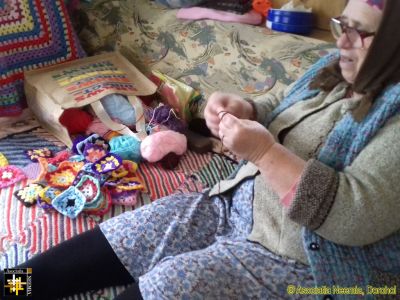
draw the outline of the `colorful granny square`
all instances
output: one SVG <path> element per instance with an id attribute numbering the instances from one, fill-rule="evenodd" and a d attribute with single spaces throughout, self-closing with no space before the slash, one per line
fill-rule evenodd
<path id="1" fill-rule="evenodd" d="M 52 187 L 45 187 L 39 194 L 37 199 L 48 204 L 51 204 L 54 198 L 56 198 L 60 193 L 61 195 L 62 191 L 56 188 Z"/>
<path id="2" fill-rule="evenodd" d="M 0 167 L 4 167 L 8 165 L 8 161 L 5 156 L 1 153 L 0 154 Z"/>
<path id="3" fill-rule="evenodd" d="M 43 186 L 39 184 L 33 183 L 31 183 L 23 188 L 15 192 L 14 191 L 14 196 L 19 200 L 26 206 L 29 207 L 35 204 L 39 195 L 43 189 Z"/>
<path id="4" fill-rule="evenodd" d="M 112 203 L 112 204 L 119 205 L 128 206 L 132 206 L 136 205 L 138 197 L 140 193 L 141 192 L 137 190 L 127 191 L 122 191 L 118 189 L 114 188 L 110 188 L 109 190 L 111 195 Z"/>
<path id="5" fill-rule="evenodd" d="M 16 167 L 11 165 L 9 165 L 4 167 L 0 167 L 0 188 L 4 188 L 16 183 L 26 178 L 25 173 L 24 175 L 23 171 Z"/>
<path id="6" fill-rule="evenodd" d="M 77 217 L 79 213 L 83 210 L 86 200 L 84 195 L 75 187 L 71 186 L 66 190 L 53 199 L 52 204 L 53 207 L 62 214 L 72 219 Z"/>
<path id="7" fill-rule="evenodd" d="M 140 181 L 138 177 L 125 177 L 121 178 L 110 178 L 105 182 L 105 186 L 115 187 L 116 188 L 122 191 L 140 190 L 144 190 L 144 186 Z"/>
<path id="8" fill-rule="evenodd" d="M 108 174 L 101 174 L 95 173 L 92 169 L 92 164 L 90 163 L 88 163 L 80 170 L 75 178 L 74 183 L 73 181 L 72 185 L 77 185 L 81 179 L 84 175 L 89 175 L 95 178 L 99 181 L 100 185 L 103 185 L 105 181 L 109 178 Z"/>
<path id="9" fill-rule="evenodd" d="M 7 116 L 18 115 L 26 105 L 23 83 L 24 79 L 24 71 L 73 60 L 85 56 L 83 51 L 74 32 L 63 0 L 0 0 L 0 51 L 1 55 L 0 78 L 0 116 Z"/>
<path id="10" fill-rule="evenodd" d="M 70 151 L 68 150 L 64 150 L 55 154 L 54 157 L 48 159 L 48 162 L 51 164 L 57 164 L 61 162 L 69 159 L 71 155 Z"/>
<path id="11" fill-rule="evenodd" d="M 92 164 L 92 169 L 93 171 L 100 174 L 110 172 L 115 170 L 121 166 L 122 164 L 122 159 L 118 155 L 111 153 L 109 153 L 101 159 Z"/>
<path id="12" fill-rule="evenodd" d="M 71 166 L 65 166 L 57 169 L 56 171 L 47 173 L 45 177 L 45 178 L 48 183 L 48 185 L 53 187 L 58 188 L 64 189 L 69 187 L 73 182 L 77 174 L 77 170 L 76 172 Z"/>
<path id="13" fill-rule="evenodd" d="M 50 204 L 48 204 L 42 200 L 41 199 L 39 196 L 37 199 L 36 205 L 45 210 L 51 209 L 54 207 Z"/>
<path id="14" fill-rule="evenodd" d="M 85 213 L 90 214 L 101 216 L 105 214 L 111 209 L 112 203 L 110 192 L 107 189 L 103 188 L 101 190 L 100 200 L 98 202 L 99 206 L 93 209 L 89 208 L 85 208 L 84 211 Z"/>
<path id="15" fill-rule="evenodd" d="M 85 206 L 94 202 L 96 202 L 99 197 L 100 193 L 100 186 L 99 181 L 95 178 L 89 175 L 83 175 L 81 179 L 77 185 L 76 186 L 77 190 L 78 188 L 86 198 L 86 202 Z"/>
<path id="16" fill-rule="evenodd" d="M 86 161 L 93 163 L 99 160 L 107 154 L 108 152 L 101 146 L 89 143 L 85 145 L 84 152 L 84 156 Z"/>
<path id="17" fill-rule="evenodd" d="M 39 158 L 49 158 L 53 156 L 51 150 L 50 150 L 47 148 L 43 148 L 39 149 L 34 149 L 26 150 L 25 153 L 26 155 L 31 161 L 36 162 L 37 162 Z"/>
<path id="18" fill-rule="evenodd" d="M 101 137 L 97 134 L 93 134 L 82 140 L 77 138 L 75 142 L 74 140 L 74 148 L 76 148 L 76 153 L 79 154 L 83 155 L 84 153 L 85 147 L 87 144 L 91 144 L 95 145 L 100 146 L 105 150 L 108 152 L 109 148 L 110 148 L 109 145 L 106 140 Z"/>
<path id="19" fill-rule="evenodd" d="M 85 203 L 84 210 L 86 212 L 96 212 L 101 210 L 106 206 L 105 199 L 103 192 L 100 192 L 99 197 L 94 201 L 90 203 Z"/>
<path id="20" fill-rule="evenodd" d="M 123 160 L 122 163 L 122 165 L 117 169 L 111 172 L 111 176 L 115 178 L 121 178 L 126 176 L 127 177 L 132 177 L 136 176 L 135 173 L 136 172 L 138 168 L 138 164 L 136 162 L 128 160 Z"/>
<path id="21" fill-rule="evenodd" d="M 63 168 L 69 167 L 73 169 L 76 173 L 80 171 L 83 167 L 84 166 L 84 162 L 77 162 L 63 161 L 58 165 L 58 169 Z"/>

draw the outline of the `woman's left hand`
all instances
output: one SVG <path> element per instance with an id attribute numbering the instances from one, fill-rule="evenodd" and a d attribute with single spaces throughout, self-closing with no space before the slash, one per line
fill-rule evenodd
<path id="1" fill-rule="evenodd" d="M 259 123 L 255 121 L 240 119 L 226 112 L 221 112 L 219 115 L 220 120 L 219 131 L 219 135 L 224 145 L 225 146 L 236 155 L 244 159 L 252 162 L 256 164 L 260 161 L 265 153 L 271 148 L 275 141 L 271 133 L 263 126 Z"/>

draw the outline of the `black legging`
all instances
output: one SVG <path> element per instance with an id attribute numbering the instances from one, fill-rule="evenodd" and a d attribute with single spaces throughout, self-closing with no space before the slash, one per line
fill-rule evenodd
<path id="1" fill-rule="evenodd" d="M 32 297 L 29 299 L 46 300 L 51 300 L 73 295 L 78 293 L 100 289 L 106 287 L 120 285 L 130 285 L 126 290 L 115 298 L 119 300 L 132 299 L 142 299 L 138 285 L 131 276 L 119 260 L 98 226 L 56 246 L 41 254 L 35 256 L 31 259 L 18 266 L 22 268 L 32 268 Z M 0 299 L 2 299 L 3 293 L 3 269 L 0 272 L 0 280 L 1 284 Z"/>

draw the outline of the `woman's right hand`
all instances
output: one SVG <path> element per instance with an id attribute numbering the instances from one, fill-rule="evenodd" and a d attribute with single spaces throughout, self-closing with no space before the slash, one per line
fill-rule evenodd
<path id="1" fill-rule="evenodd" d="M 241 97 L 235 94 L 226 93 L 218 92 L 214 92 L 208 99 L 207 104 L 205 108 L 204 115 L 205 120 L 208 127 L 211 131 L 213 135 L 218 137 L 220 119 L 219 114 L 222 112 L 226 112 L 231 114 L 240 119 L 250 119 L 254 115 L 253 106 L 248 102 Z"/>

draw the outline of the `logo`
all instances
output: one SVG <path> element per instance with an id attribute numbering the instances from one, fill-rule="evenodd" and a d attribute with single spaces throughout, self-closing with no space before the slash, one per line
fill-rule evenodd
<path id="1" fill-rule="evenodd" d="M 20 296 L 21 297 L 32 296 L 32 268 L 12 268 L 8 269 L 4 269 L 4 296 L 7 297 L 11 296 L 16 297 Z"/>

